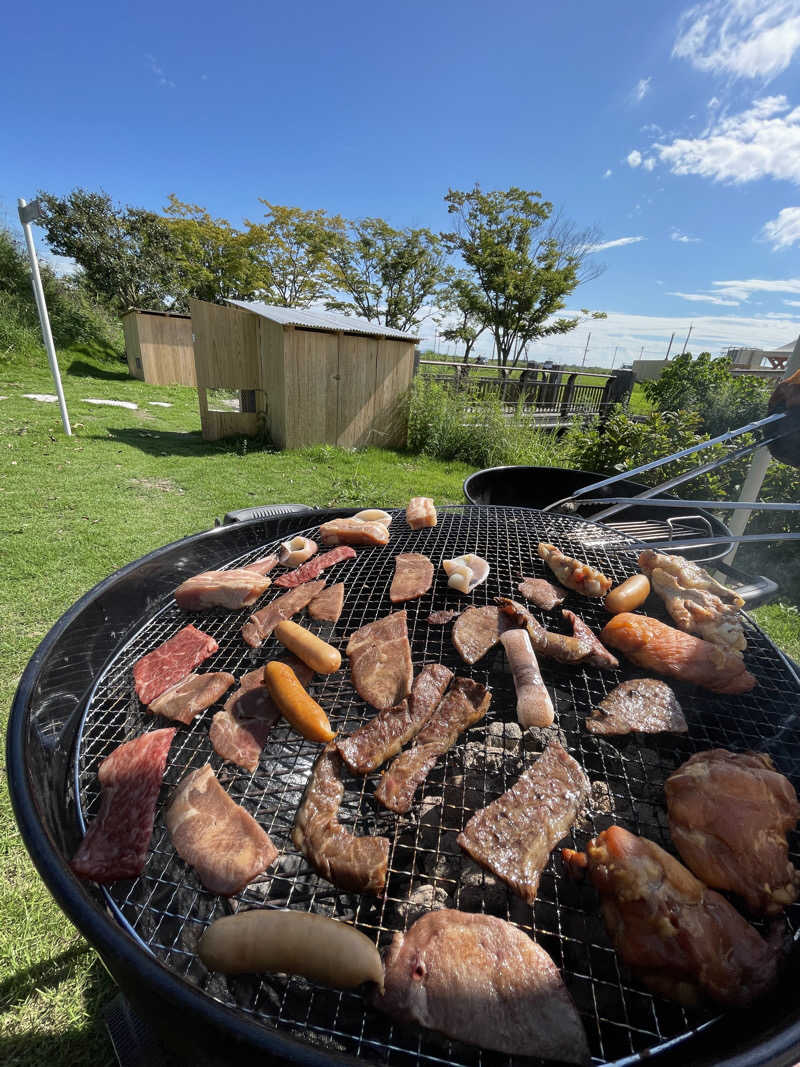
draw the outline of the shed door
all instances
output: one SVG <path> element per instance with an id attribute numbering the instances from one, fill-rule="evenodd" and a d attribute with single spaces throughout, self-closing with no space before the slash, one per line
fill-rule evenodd
<path id="1" fill-rule="evenodd" d="M 382 442 L 374 439 L 371 432 L 375 409 L 375 402 L 378 348 L 379 342 L 377 338 L 339 334 L 337 429 L 336 443 L 341 447 L 360 447 L 370 445 L 381 447 Z"/>

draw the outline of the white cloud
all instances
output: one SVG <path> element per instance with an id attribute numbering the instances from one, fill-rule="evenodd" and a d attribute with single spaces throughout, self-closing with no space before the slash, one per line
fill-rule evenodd
<path id="1" fill-rule="evenodd" d="M 648 77 L 639 80 L 636 84 L 632 92 L 633 98 L 637 103 L 642 101 L 647 96 L 651 89 L 652 77 Z"/>
<path id="2" fill-rule="evenodd" d="M 707 106 L 709 110 L 714 110 L 720 106 L 720 101 L 718 97 L 714 96 L 708 102 Z"/>
<path id="3" fill-rule="evenodd" d="M 792 278 L 790 279 L 757 279 L 722 281 L 712 281 L 714 293 L 740 300 L 746 300 L 754 292 L 800 294 L 800 278 Z"/>
<path id="4" fill-rule="evenodd" d="M 700 243 L 701 239 L 697 237 L 693 237 L 682 233 L 677 229 L 673 229 L 670 235 L 672 241 L 686 244 L 691 243 Z"/>
<path id="5" fill-rule="evenodd" d="M 634 149 L 630 152 L 626 158 L 628 165 L 633 168 L 638 167 L 642 161 L 642 156 L 640 152 Z"/>
<path id="6" fill-rule="evenodd" d="M 153 55 L 148 53 L 144 55 L 150 64 L 152 72 L 158 80 L 158 84 L 165 88 L 174 89 L 177 85 L 168 77 L 158 61 Z"/>
<path id="7" fill-rule="evenodd" d="M 796 243 L 800 243 L 800 207 L 789 207 L 781 210 L 776 218 L 768 221 L 761 230 L 761 238 L 771 243 L 774 250 L 787 248 Z"/>
<path id="8" fill-rule="evenodd" d="M 632 236 L 628 237 L 623 237 L 609 241 L 590 246 L 588 252 L 597 252 L 616 247 L 619 247 L 640 242 L 646 239 L 644 236 Z"/>
<path id="9" fill-rule="evenodd" d="M 646 133 L 659 134 L 663 133 L 663 129 L 658 124 L 650 122 L 640 127 L 640 131 Z"/>
<path id="10" fill-rule="evenodd" d="M 787 68 L 800 44 L 800 0 L 705 0 L 681 14 L 672 55 L 686 59 L 698 70 L 714 73 L 726 72 L 736 77 L 772 79 Z"/>
<path id="11" fill-rule="evenodd" d="M 786 305 L 796 307 L 800 307 L 800 300 L 790 300 L 786 299 L 782 302 Z"/>
<path id="12" fill-rule="evenodd" d="M 724 299 L 710 293 L 698 293 L 668 292 L 667 295 L 678 297 L 687 301 L 708 303 L 716 305 L 733 306 L 738 306 L 740 302 L 739 300 Z"/>
<path id="13" fill-rule="evenodd" d="M 644 170 L 650 172 L 654 169 L 656 161 L 654 157 L 649 157 L 643 160 L 643 166 Z"/>
<path id="14" fill-rule="evenodd" d="M 662 162 L 668 164 L 672 172 L 679 175 L 696 174 L 713 180 L 738 184 L 766 177 L 788 180 L 800 184 L 800 106 L 791 110 L 784 94 L 755 100 L 750 108 L 737 114 L 717 120 L 698 138 L 678 138 L 670 144 L 658 144 L 654 146 Z"/>
<path id="15" fill-rule="evenodd" d="M 603 175 L 603 179 L 607 179 L 611 177 L 613 172 L 611 168 L 607 168 Z"/>
<path id="16" fill-rule="evenodd" d="M 80 269 L 76 261 L 71 257 L 61 255 L 50 252 L 46 252 L 41 255 L 41 260 L 47 264 L 58 277 L 66 277 L 77 273 Z"/>

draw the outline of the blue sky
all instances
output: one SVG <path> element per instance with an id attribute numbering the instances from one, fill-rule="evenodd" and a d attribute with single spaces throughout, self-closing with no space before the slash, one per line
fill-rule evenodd
<path id="1" fill-rule="evenodd" d="M 4 16 L 6 46 L 0 76 L 4 112 L 0 174 L 0 217 L 16 226 L 16 200 L 41 188 L 62 194 L 75 186 L 105 189 L 120 201 L 160 210 L 170 192 L 235 222 L 259 217 L 258 197 L 355 216 L 382 215 L 395 225 L 447 227 L 446 188 L 522 186 L 539 190 L 581 226 L 596 225 L 610 246 L 595 253 L 607 270 L 577 291 L 570 304 L 608 312 L 608 319 L 539 346 L 539 356 L 567 361 L 581 354 L 591 328 L 590 361 L 608 365 L 640 354 L 662 355 L 673 330 L 678 348 L 693 322 L 692 348 L 718 352 L 730 345 L 778 346 L 800 334 L 800 0 L 711 0 L 697 4 L 483 2 L 329 3 L 139 3 L 125 11 L 108 4 L 42 2 L 33 9 L 11 8 Z"/>

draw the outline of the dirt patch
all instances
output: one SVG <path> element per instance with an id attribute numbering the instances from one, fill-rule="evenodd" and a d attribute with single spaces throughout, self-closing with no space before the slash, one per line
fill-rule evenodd
<path id="1" fill-rule="evenodd" d="M 183 493 L 184 489 L 170 479 L 166 478 L 157 479 L 147 478 L 134 478 L 128 483 L 131 487 L 147 491 L 153 490 L 163 492 L 170 492 Z"/>

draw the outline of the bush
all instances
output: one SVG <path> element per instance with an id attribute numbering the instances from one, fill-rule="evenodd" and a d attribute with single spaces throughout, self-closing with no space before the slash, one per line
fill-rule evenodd
<path id="1" fill-rule="evenodd" d="M 443 460 L 457 459 L 479 468 L 508 464 L 561 465 L 562 449 L 555 435 L 538 428 L 518 410 L 511 418 L 505 414 L 499 397 L 479 395 L 470 391 L 457 392 L 417 375 L 412 390 L 409 411 L 407 444 L 410 450 Z"/>
<path id="2" fill-rule="evenodd" d="M 763 417 L 766 413 L 766 406 L 772 387 L 770 383 L 753 376 L 732 376 L 731 361 L 725 357 L 714 359 L 706 352 L 693 359 L 690 353 L 680 355 L 668 365 L 657 380 L 643 383 L 642 387 L 646 397 L 661 412 L 676 412 L 688 409 L 700 413 L 700 429 L 705 436 L 715 436 Z"/>

